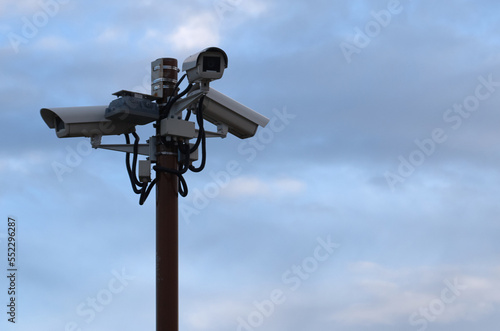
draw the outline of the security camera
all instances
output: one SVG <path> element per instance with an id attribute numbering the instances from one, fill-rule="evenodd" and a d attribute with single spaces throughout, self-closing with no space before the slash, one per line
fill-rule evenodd
<path id="1" fill-rule="evenodd" d="M 202 87 L 207 85 L 212 80 L 220 79 L 223 75 L 224 71 L 228 64 L 228 58 L 226 54 L 222 49 L 215 47 L 207 48 L 199 52 L 188 57 L 183 63 L 182 70 L 187 73 L 187 77 L 190 83 L 202 83 Z"/>
<path id="2" fill-rule="evenodd" d="M 123 90 L 114 93 L 118 98 L 114 100 L 107 106 L 74 107 L 56 108 L 45 108 L 41 109 L 41 116 L 49 128 L 55 129 L 56 133 L 59 138 L 68 137 L 91 137 L 109 135 L 117 135 L 134 132 L 136 125 L 143 125 L 159 119 L 159 109 L 157 104 L 153 102 L 157 99 L 153 96 L 135 92 Z"/>
<path id="3" fill-rule="evenodd" d="M 229 132 L 230 133 L 241 139 L 249 138 L 255 135 L 258 126 L 265 127 L 269 121 L 269 119 L 225 95 L 210 87 L 209 90 L 205 95 L 203 101 L 203 108 L 202 112 L 203 118 L 218 126 L 222 125 L 226 125 Z"/>
<path id="4" fill-rule="evenodd" d="M 112 101 L 106 110 L 105 115 L 106 119 L 118 121 L 124 121 L 138 125 L 144 125 L 159 119 L 159 109 L 158 104 L 154 103 L 158 98 L 148 95 L 140 93 L 123 90 L 114 93 L 118 98 Z"/>
<path id="5" fill-rule="evenodd" d="M 90 137 L 108 135 L 117 135 L 134 132 L 136 124 L 124 121 L 117 121 L 108 119 L 105 117 L 107 106 L 90 106 L 88 107 L 74 107 L 52 108 L 42 108 L 40 112 L 43 119 L 50 129 L 55 129 L 56 133 L 59 138 L 70 137 Z"/>

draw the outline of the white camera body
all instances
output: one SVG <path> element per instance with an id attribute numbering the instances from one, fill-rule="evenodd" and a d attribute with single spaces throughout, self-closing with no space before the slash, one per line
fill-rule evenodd
<path id="1" fill-rule="evenodd" d="M 108 135 L 117 135 L 134 132 L 136 124 L 123 121 L 118 121 L 110 120 L 105 117 L 106 110 L 109 106 L 89 106 L 85 107 L 72 107 L 50 108 L 42 108 L 40 112 L 43 119 L 50 129 L 55 129 L 56 133 L 59 138 L 70 137 L 90 137 Z"/>
<path id="2" fill-rule="evenodd" d="M 215 124 L 222 133 L 218 136 L 225 137 L 226 131 L 241 139 L 248 138 L 254 136 L 259 126 L 264 127 L 269 123 L 269 119 L 214 89 L 209 87 L 209 82 L 221 78 L 228 63 L 227 54 L 220 48 L 212 47 L 203 50 L 189 57 L 184 61 L 182 69 L 186 71 L 189 82 L 196 85 L 186 98 L 178 100 L 172 107 L 171 113 L 177 114 L 187 108 L 196 112 L 195 102 L 203 97 L 203 119 Z M 47 108 L 42 108 L 40 112 L 43 119 L 50 129 L 54 129 L 59 138 L 70 137 L 90 137 L 97 143 L 101 136 L 125 134 L 135 132 L 135 125 L 143 125 L 159 119 L 159 108 L 153 96 L 123 90 L 114 94 L 120 98 L 105 106 Z M 185 124 L 180 121 L 170 122 L 165 127 L 165 135 L 175 135 L 192 139 L 195 135 L 194 124 Z"/>
<path id="3" fill-rule="evenodd" d="M 208 93 L 205 94 L 203 102 L 203 118 L 208 121 L 217 126 L 226 125 L 228 129 L 228 132 L 241 139 L 249 138 L 255 135 L 258 126 L 265 127 L 269 121 L 268 118 L 247 107 L 218 91 L 210 87 Z M 195 108 L 191 107 L 194 112 Z"/>
<path id="4" fill-rule="evenodd" d="M 222 78 L 225 69 L 228 65 L 228 58 L 226 53 L 222 49 L 215 47 L 207 48 L 199 52 L 188 57 L 183 63 L 182 70 L 186 72 L 189 83 L 196 83 L 201 82 L 204 86 L 211 81 Z"/>

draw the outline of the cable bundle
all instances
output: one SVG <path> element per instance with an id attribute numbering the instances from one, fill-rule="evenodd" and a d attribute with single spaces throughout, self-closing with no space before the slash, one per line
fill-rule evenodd
<path id="1" fill-rule="evenodd" d="M 188 195 L 188 187 L 183 175 L 189 170 L 196 172 L 200 172 L 205 168 L 206 160 L 206 137 L 203 119 L 203 106 L 204 96 L 202 96 L 197 104 L 196 113 L 196 121 L 198 125 L 198 135 L 195 144 L 191 147 L 188 141 L 183 140 L 177 142 L 177 150 L 179 158 L 178 165 L 178 169 L 172 169 L 155 165 L 153 168 L 157 174 L 156 178 L 150 183 L 146 182 L 144 183 L 139 181 L 136 174 L 138 153 L 138 146 L 140 138 L 134 131 L 132 134 L 135 138 L 134 143 L 132 164 L 130 161 L 130 153 L 126 153 L 126 164 L 127 170 L 134 192 L 140 195 L 139 204 L 142 205 L 146 200 L 157 181 L 158 176 L 158 172 L 164 172 L 176 175 L 179 180 L 179 194 L 184 197 Z M 160 120 L 168 117 L 171 108 L 175 103 L 178 100 L 189 92 L 193 86 L 191 83 L 183 92 L 170 99 L 160 112 Z M 201 163 L 199 167 L 193 166 L 190 161 L 190 155 L 196 151 L 201 144 L 202 154 Z M 131 145 L 129 134 L 125 134 L 126 144 Z M 160 143 L 167 145 L 166 137 L 160 137 Z M 174 91 L 176 90 L 186 75 L 184 75 L 175 86 Z M 191 111 L 189 110 L 184 120 L 188 121 L 191 115 Z"/>

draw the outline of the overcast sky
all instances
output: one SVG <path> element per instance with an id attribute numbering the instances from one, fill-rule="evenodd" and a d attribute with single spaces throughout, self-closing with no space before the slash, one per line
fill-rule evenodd
<path id="1" fill-rule="evenodd" d="M 222 47 L 229 56 L 229 64 L 223 78 L 211 86 L 271 119 L 270 124 L 247 141 L 231 137 L 208 140 L 208 160 L 204 172 L 185 175 L 191 193 L 179 200 L 180 262 L 180 329 L 195 331 L 303 331 L 498 330 L 500 319 L 500 171 L 500 30 L 498 1 L 367 0 L 337 1 L 229 0 L 145 1 L 2 0 L 0 7 L 0 137 L 1 279 L 0 283 L 1 329 L 51 331 L 155 330 L 155 193 L 141 207 L 129 184 L 123 153 L 92 149 L 85 138 L 58 138 L 44 123 L 39 112 L 42 107 L 104 105 L 114 99 L 112 93 L 124 89 L 150 93 L 150 63 L 160 57 L 183 59 L 208 46 Z M 17 324 L 8 323 L 7 217 L 17 219 Z M 143 142 L 155 133 L 151 124 L 137 128 Z M 103 137 L 103 143 L 124 143 L 123 136 Z"/>

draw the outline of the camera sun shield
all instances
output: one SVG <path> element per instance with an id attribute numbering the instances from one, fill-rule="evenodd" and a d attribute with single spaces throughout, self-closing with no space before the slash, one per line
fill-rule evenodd
<path id="1" fill-rule="evenodd" d="M 222 78 L 225 69 L 228 65 L 228 58 L 226 53 L 222 49 L 215 47 L 207 48 L 199 52 L 188 57 L 183 63 L 182 70 L 186 72 L 189 82 L 192 83 L 202 82 L 207 83 L 214 80 Z"/>
<path id="2" fill-rule="evenodd" d="M 159 108 L 157 104 L 147 99 L 130 96 L 123 96 L 112 101 L 105 112 L 105 117 L 108 119 L 118 121 L 122 121 L 139 125 L 144 125 L 159 119 Z"/>

